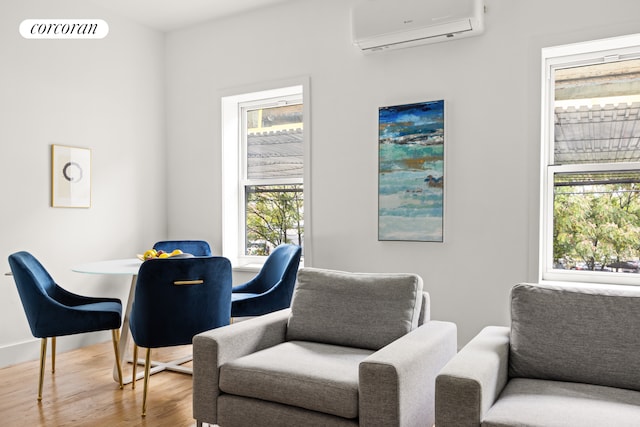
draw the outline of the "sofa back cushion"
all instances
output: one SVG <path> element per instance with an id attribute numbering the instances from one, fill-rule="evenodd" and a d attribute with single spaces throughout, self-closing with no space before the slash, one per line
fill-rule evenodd
<path id="1" fill-rule="evenodd" d="M 298 274 L 298 278 L 291 306 L 291 314 L 288 322 L 287 340 L 311 341 L 367 349 L 377 350 L 416 328 L 419 320 L 423 298 L 422 294 L 423 282 L 419 275 L 411 274 L 351 273 L 337 271 L 311 268 L 302 268 Z"/>
<path id="2" fill-rule="evenodd" d="M 535 378 L 592 384 L 636 390 L 640 390 L 640 334 L 638 330 L 640 323 L 640 288 L 619 286 L 599 287 L 589 285 L 563 286 L 519 284 L 512 289 L 511 300 L 511 337 L 509 371 L 511 377 Z"/>

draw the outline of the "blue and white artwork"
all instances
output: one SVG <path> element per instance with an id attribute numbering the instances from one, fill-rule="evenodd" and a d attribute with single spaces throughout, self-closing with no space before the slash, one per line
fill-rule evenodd
<path id="1" fill-rule="evenodd" d="M 379 206 L 378 239 L 382 241 L 410 241 L 443 242 L 444 170 L 444 100 L 411 104 L 383 107 L 379 108 Z"/>

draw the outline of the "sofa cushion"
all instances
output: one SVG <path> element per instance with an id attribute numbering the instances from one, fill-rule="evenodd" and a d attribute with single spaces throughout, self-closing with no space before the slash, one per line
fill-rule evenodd
<path id="1" fill-rule="evenodd" d="M 290 405 L 348 418 L 356 418 L 358 414 L 358 372 L 360 362 L 373 353 L 371 350 L 359 349 L 309 342 L 290 341 L 280 344 L 234 360 L 221 366 L 219 384 L 221 390 L 225 393 L 254 398 Z"/>
<path id="2" fill-rule="evenodd" d="M 486 414 L 480 425 L 483 427 L 526 426 L 572 427 L 581 426 L 600 426 L 637 427 L 640 420 L 640 392 L 593 385 L 530 379 L 512 379 L 503 390 L 496 403 Z"/>
<path id="3" fill-rule="evenodd" d="M 288 322 L 287 339 L 311 341 L 377 350 L 409 332 L 417 327 L 420 315 L 422 302 L 422 278 L 413 274 L 352 273 L 310 268 L 302 268 L 298 274 L 298 279 L 291 306 L 291 315 Z"/>
<path id="4" fill-rule="evenodd" d="M 509 371 L 511 377 L 535 378 L 591 384 L 640 390 L 640 335 L 637 330 L 640 325 L 640 289 L 633 287 L 614 286 L 602 287 L 587 285 L 562 286 L 521 284 L 513 288 L 511 299 L 511 325 Z"/>

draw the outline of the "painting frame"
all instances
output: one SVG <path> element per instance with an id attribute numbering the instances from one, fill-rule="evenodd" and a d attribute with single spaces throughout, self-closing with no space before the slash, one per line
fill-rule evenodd
<path id="1" fill-rule="evenodd" d="M 52 144 L 51 147 L 51 207 L 78 208 L 91 208 L 91 150 L 86 148 Z"/>
<path id="2" fill-rule="evenodd" d="M 444 242 L 445 156 L 446 139 L 445 124 L 445 100 L 440 100 L 379 107 L 378 112 L 378 241 L 388 241 Z"/>

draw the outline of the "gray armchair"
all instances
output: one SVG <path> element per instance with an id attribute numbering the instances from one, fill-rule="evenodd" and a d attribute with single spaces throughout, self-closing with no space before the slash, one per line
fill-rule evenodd
<path id="1" fill-rule="evenodd" d="M 455 355 L 457 349 L 456 326 L 450 322 L 429 321 L 429 298 L 419 276 L 408 274 L 367 274 L 303 268 L 299 272 L 291 308 L 198 334 L 193 340 L 193 412 L 199 426 L 204 422 L 225 427 L 258 425 L 262 427 L 337 426 L 433 426 L 435 379 L 440 369 Z"/>
<path id="2" fill-rule="evenodd" d="M 510 426 L 581 427 L 599 426 L 636 427 L 640 424 L 640 324 L 640 288 L 634 287 L 581 285 L 563 286 L 522 284 L 514 287 L 511 294 L 511 327 L 487 326 L 459 352 L 442 370 L 436 379 L 436 427 L 506 427 Z"/>

